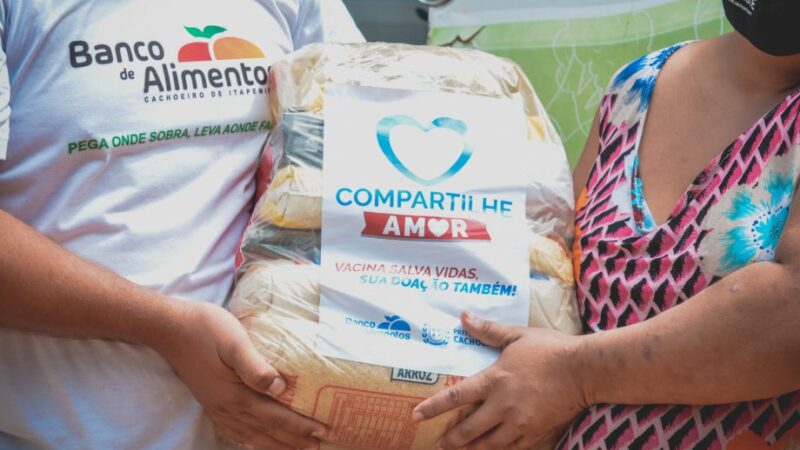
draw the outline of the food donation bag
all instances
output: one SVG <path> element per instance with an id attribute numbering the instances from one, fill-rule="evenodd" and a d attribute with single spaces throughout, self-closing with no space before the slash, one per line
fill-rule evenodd
<path id="1" fill-rule="evenodd" d="M 470 411 L 464 408 L 418 424 L 411 421 L 411 411 L 420 401 L 491 364 L 499 353 L 466 334 L 458 319 L 462 310 L 507 324 L 552 328 L 576 335 L 580 330 L 571 260 L 568 250 L 573 214 L 571 177 L 561 142 L 524 74 L 512 62 L 474 50 L 371 43 L 310 45 L 270 67 L 270 114 L 274 125 L 262 154 L 255 211 L 243 238 L 236 281 L 229 308 L 244 325 L 257 348 L 287 381 L 287 389 L 277 400 L 300 413 L 326 424 L 332 432 L 323 441 L 323 449 L 430 450 L 445 430 Z"/>

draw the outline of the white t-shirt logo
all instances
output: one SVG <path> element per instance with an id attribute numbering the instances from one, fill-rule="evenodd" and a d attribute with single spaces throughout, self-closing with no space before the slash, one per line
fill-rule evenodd
<path id="1" fill-rule="evenodd" d="M 136 80 L 142 88 L 144 103 L 158 103 L 180 100 L 193 100 L 248 95 L 266 95 L 268 79 L 266 64 L 262 64 L 266 57 L 261 48 L 249 40 L 231 33 L 224 26 L 207 24 L 204 28 L 184 26 L 189 42 L 184 41 L 174 50 L 169 49 L 170 45 L 157 40 L 113 43 L 91 43 L 85 40 L 75 40 L 68 44 L 70 66 L 76 69 L 111 65 L 122 66 L 122 72 L 114 71 L 114 77 L 126 82 Z"/>

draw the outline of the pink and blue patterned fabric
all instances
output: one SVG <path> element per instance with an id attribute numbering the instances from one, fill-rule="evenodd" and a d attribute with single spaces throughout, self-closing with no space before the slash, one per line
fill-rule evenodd
<path id="1" fill-rule="evenodd" d="M 600 105 L 599 151 L 585 188 L 578 201 L 574 258 L 578 287 L 578 301 L 586 333 L 621 327 L 643 321 L 688 300 L 718 280 L 747 265 L 772 260 L 796 190 L 800 168 L 800 90 L 794 91 L 720 152 L 694 179 L 663 224 L 657 224 L 647 206 L 639 178 L 638 147 L 650 100 L 658 74 L 670 56 L 687 44 L 680 44 L 642 57 L 619 71 Z M 582 413 L 573 423 L 558 448 L 570 450 L 607 449 L 721 449 L 800 448 L 800 393 L 792 392 L 777 398 L 734 404 L 696 406 L 686 405 L 597 405 Z"/>

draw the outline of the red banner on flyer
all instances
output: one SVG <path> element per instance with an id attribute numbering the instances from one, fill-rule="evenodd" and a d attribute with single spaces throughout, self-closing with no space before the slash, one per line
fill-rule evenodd
<path id="1" fill-rule="evenodd" d="M 365 226 L 362 232 L 362 236 L 395 239 L 433 240 L 444 241 L 492 241 L 485 224 L 477 220 L 460 218 L 394 214 L 364 212 Z"/>

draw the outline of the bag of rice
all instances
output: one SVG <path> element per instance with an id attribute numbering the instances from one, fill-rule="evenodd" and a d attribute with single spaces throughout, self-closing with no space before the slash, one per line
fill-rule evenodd
<path id="1" fill-rule="evenodd" d="M 294 410 L 327 424 L 332 431 L 321 448 L 387 450 L 430 449 L 449 426 L 469 412 L 466 408 L 420 424 L 411 421 L 411 410 L 421 400 L 490 364 L 498 354 L 461 330 L 457 317 L 463 309 L 510 324 L 547 327 L 574 334 L 580 331 L 571 261 L 567 248 L 570 238 L 573 209 L 570 173 L 561 143 L 525 76 L 509 61 L 477 51 L 392 44 L 311 45 L 272 66 L 270 73 L 270 113 L 275 124 L 263 153 L 258 192 L 262 193 L 242 242 L 236 286 L 228 308 L 243 323 L 256 346 L 289 383 L 286 392 L 277 399 Z"/>

